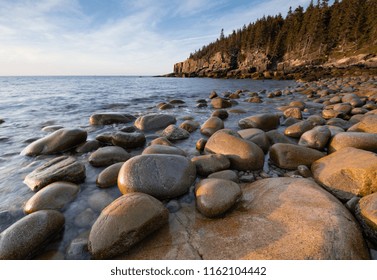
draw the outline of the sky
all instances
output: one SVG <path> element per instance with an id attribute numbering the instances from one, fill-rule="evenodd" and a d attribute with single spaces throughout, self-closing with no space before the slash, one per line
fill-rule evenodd
<path id="1" fill-rule="evenodd" d="M 306 7 L 311 0 L 193 0 L 35 0 L 0 0 L 0 76 L 27 75 L 159 75 L 173 72 L 174 63 L 185 60 L 191 53 L 219 37 L 222 27 L 225 35 L 266 15 L 275 15 L 280 13 L 285 17 L 290 6 L 294 9 L 299 5 Z"/>

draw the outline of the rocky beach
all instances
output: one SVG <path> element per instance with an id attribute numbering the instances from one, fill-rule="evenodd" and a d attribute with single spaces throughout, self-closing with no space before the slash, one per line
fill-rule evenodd
<path id="1" fill-rule="evenodd" d="M 284 82 L 273 88 L 270 81 L 258 81 L 258 86 L 247 88 L 240 81 L 223 81 L 232 84 L 233 88 L 225 91 L 205 90 L 189 95 L 170 93 L 164 96 L 157 93 L 150 98 L 138 98 L 133 104 L 113 103 L 101 108 L 85 108 L 91 114 L 72 128 L 71 114 L 62 122 L 44 120 L 38 137 L 31 135 L 15 147 L 16 153 L 2 155 L 3 165 L 8 157 L 19 163 L 14 169 L 13 185 L 17 185 L 17 189 L 3 186 L 0 193 L 5 199 L 0 212 L 0 259 L 257 259 L 329 259 L 334 260 L 365 259 L 377 259 L 377 186 L 376 179 L 377 155 L 377 76 L 365 75 L 325 79 L 309 82 Z M 164 87 L 164 82 L 187 83 L 187 90 L 196 79 L 154 78 Z M 12 120 L 1 115 L 0 130 L 6 128 Z M 2 142 L 9 143 L 11 139 L 2 137 Z M 16 197 L 10 194 L 19 190 Z M 234 89 L 237 83 L 243 87 Z"/>

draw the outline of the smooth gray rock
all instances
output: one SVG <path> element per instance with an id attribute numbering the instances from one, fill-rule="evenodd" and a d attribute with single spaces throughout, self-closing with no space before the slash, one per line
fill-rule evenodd
<path id="1" fill-rule="evenodd" d="M 112 134 L 112 143 L 116 146 L 118 146 L 126 149 L 142 147 L 146 144 L 146 138 L 144 134 L 145 133 L 139 132 L 128 133 L 124 132 L 116 132 Z"/>
<path id="2" fill-rule="evenodd" d="M 134 245 L 142 240 L 147 236 L 168 223 L 168 212 L 161 202 L 154 198 L 146 194 L 140 193 L 130 193 L 122 196 L 117 199 L 104 209 L 92 227 L 89 237 L 88 248 L 92 255 L 97 259 L 107 259 L 115 257 L 120 254 L 126 252 Z"/>
<path id="3" fill-rule="evenodd" d="M 223 170 L 227 169 L 230 167 L 230 163 L 229 159 L 225 156 L 221 154 L 215 154 L 211 155 L 203 155 L 194 157 L 190 160 L 195 164 L 196 168 L 198 174 L 202 176 L 207 176 L 212 173 Z"/>
<path id="4" fill-rule="evenodd" d="M 166 138 L 171 141 L 175 141 L 189 138 L 190 137 L 190 133 L 184 129 L 183 129 L 172 124 L 165 128 L 161 135 L 161 136 Z"/>
<path id="5" fill-rule="evenodd" d="M 39 167 L 25 177 L 24 182 L 30 188 L 35 192 L 52 183 L 59 181 L 65 181 L 73 183 L 82 183 L 85 179 L 85 166 L 81 163 L 75 160 L 75 158 L 66 156 L 62 156 L 51 160 Z"/>
<path id="6" fill-rule="evenodd" d="M 201 134 L 202 134 L 209 137 L 215 133 L 217 131 L 224 128 L 224 125 L 223 120 L 217 117 L 210 117 L 210 118 L 206 120 L 203 124 L 200 129 Z"/>
<path id="7" fill-rule="evenodd" d="M 331 136 L 331 131 L 325 126 L 318 126 L 302 134 L 299 141 L 299 145 L 319 150 L 323 150 L 327 145 Z"/>
<path id="8" fill-rule="evenodd" d="M 92 166 L 97 167 L 109 166 L 115 163 L 120 162 L 124 162 L 131 158 L 131 156 L 127 151 L 120 147 L 116 146 L 109 146 L 101 148 L 100 148 L 91 154 L 89 158 L 89 162 Z"/>
<path id="9" fill-rule="evenodd" d="M 219 171 L 211 174 L 207 177 L 209 178 L 213 178 L 229 180 L 234 182 L 237 183 L 239 182 L 239 180 L 238 176 L 236 172 L 232 170 L 222 170 L 224 171 Z"/>
<path id="10" fill-rule="evenodd" d="M 189 160 L 183 156 L 175 155 L 149 154 L 151 155 L 144 155 L 136 156 L 127 161 L 122 167 L 118 176 L 118 186 L 120 191 L 124 194 L 132 192 L 142 192 L 153 196 L 159 199 L 172 198 L 182 195 L 187 192 L 189 188 L 193 183 L 196 178 L 196 169 L 194 164 Z"/>
<path id="11" fill-rule="evenodd" d="M 136 127 L 141 130 L 147 130 L 145 131 L 152 130 L 156 130 L 165 128 L 171 124 L 175 124 L 176 123 L 176 119 L 174 116 L 165 114 L 148 114 L 150 115 L 145 115 L 140 117 L 136 119 L 135 124 Z"/>
<path id="12" fill-rule="evenodd" d="M 106 188 L 114 186 L 117 184 L 118 175 L 121 168 L 124 163 L 125 162 L 119 162 L 109 166 L 106 168 L 97 176 L 96 183 L 100 188 Z"/>
<path id="13" fill-rule="evenodd" d="M 118 123 L 127 123 L 133 121 L 135 118 L 133 116 L 125 114 L 115 113 L 97 113 L 90 116 L 89 123 L 92 125 L 108 125 Z"/>

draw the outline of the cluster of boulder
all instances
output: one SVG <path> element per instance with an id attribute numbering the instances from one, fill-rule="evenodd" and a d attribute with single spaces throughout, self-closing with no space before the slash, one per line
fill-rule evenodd
<path id="1" fill-rule="evenodd" d="M 26 202 L 23 210 L 27 215 L 0 233 L 0 259 L 17 259 L 32 258 L 46 244 L 60 233 L 65 224 L 64 211 L 80 192 L 80 184 L 86 180 L 86 163 L 101 170 L 95 180 L 99 190 L 117 186 L 121 195 L 101 211 L 83 242 L 94 259 L 122 258 L 191 259 L 369 259 L 377 243 L 377 102 L 377 80 L 371 77 L 325 80 L 300 85 L 290 90 L 254 93 L 242 90 L 220 96 L 213 91 L 208 98 L 197 102 L 197 108 L 213 107 L 211 115 L 201 124 L 192 118 L 186 118 L 179 124 L 175 114 L 146 114 L 137 118 L 128 114 L 113 113 L 93 114 L 89 121 L 93 128 L 114 125 L 114 132 L 97 134 L 94 140 L 87 140 L 88 132 L 84 130 L 61 128 L 27 146 L 20 154 L 27 156 L 55 155 L 25 177 L 24 182 L 35 194 Z M 248 114 L 247 110 L 236 107 L 241 103 L 253 109 L 254 104 L 273 98 L 291 99 L 295 96 L 295 100 L 273 112 L 250 114 L 237 120 L 238 130 L 227 128 L 235 126 L 227 124 L 229 113 Z M 178 147 L 187 139 L 196 137 L 196 152 Z M 176 100 L 159 106 L 167 110 L 185 101 Z M 116 125 L 132 123 L 134 125 L 118 129 Z M 152 140 L 146 133 L 154 133 Z"/>

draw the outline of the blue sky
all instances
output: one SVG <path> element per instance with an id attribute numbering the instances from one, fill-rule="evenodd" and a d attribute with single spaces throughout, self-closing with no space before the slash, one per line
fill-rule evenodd
<path id="1" fill-rule="evenodd" d="M 223 27 L 226 34 L 265 15 L 274 15 L 280 12 L 284 17 L 290 6 L 294 8 L 300 5 L 306 7 L 311 0 L 259 0 L 212 0 L 194 0 L 188 1 L 178 0 L 21 0 L 0 0 L 0 75 L 154 75 L 172 72 L 173 64 L 188 58 L 189 53 L 217 39 Z"/>

